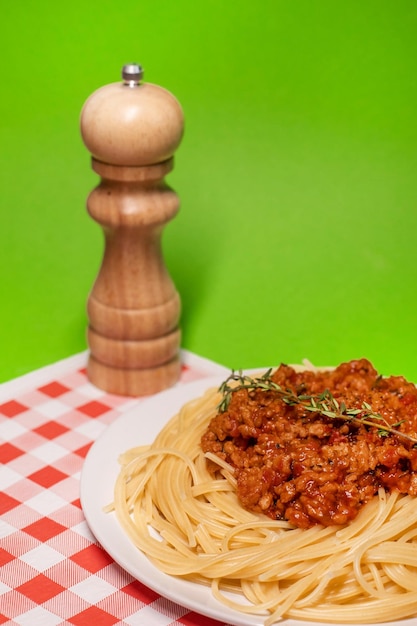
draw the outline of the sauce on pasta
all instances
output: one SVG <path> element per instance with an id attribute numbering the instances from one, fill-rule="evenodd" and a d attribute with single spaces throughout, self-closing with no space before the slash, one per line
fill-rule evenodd
<path id="1" fill-rule="evenodd" d="M 201 439 L 202 451 L 212 453 L 233 467 L 239 501 L 248 510 L 266 515 L 275 520 L 286 520 L 299 528 L 306 529 L 318 524 L 325 526 L 346 524 L 354 519 L 361 508 L 382 489 L 417 496 L 417 444 L 398 433 L 417 437 L 417 388 L 400 376 L 381 377 L 366 358 L 341 364 L 332 371 L 299 371 L 282 364 L 272 375 L 271 380 L 281 388 L 289 390 L 298 396 L 309 397 L 326 392 L 341 405 L 357 410 L 357 419 L 350 421 L 327 416 L 317 411 L 307 410 L 303 404 L 288 405 L 274 389 L 240 389 L 234 392 L 226 411 L 218 413 L 210 422 Z M 383 424 L 395 427 L 392 432 L 361 422 L 361 414 L 364 406 L 375 415 L 383 417 Z"/>

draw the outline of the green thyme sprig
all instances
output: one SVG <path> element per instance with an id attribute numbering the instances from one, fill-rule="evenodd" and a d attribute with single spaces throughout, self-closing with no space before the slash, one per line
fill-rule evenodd
<path id="1" fill-rule="evenodd" d="M 417 438 L 397 430 L 404 420 L 390 425 L 383 416 L 373 411 L 369 403 L 363 402 L 360 408 L 349 408 L 343 401 L 339 402 L 330 391 L 326 390 L 319 394 L 312 395 L 302 394 L 298 395 L 290 389 L 284 389 L 271 379 L 272 368 L 258 378 L 253 378 L 238 371 L 233 370 L 230 376 L 220 385 L 219 390 L 223 397 L 218 406 L 219 412 L 224 412 L 228 409 L 233 393 L 241 389 L 254 390 L 274 391 L 278 393 L 284 403 L 290 406 L 302 406 L 306 411 L 323 415 L 330 418 L 343 420 L 376 428 L 379 436 L 384 437 L 391 435 L 396 435 L 408 440 L 417 446 Z"/>

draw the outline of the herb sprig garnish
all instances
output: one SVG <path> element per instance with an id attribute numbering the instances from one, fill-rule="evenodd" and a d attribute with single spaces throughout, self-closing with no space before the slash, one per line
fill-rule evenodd
<path id="1" fill-rule="evenodd" d="M 241 370 L 237 371 L 233 370 L 227 379 L 220 385 L 219 390 L 223 396 L 218 406 L 219 412 L 224 412 L 228 409 L 233 393 L 242 389 L 253 390 L 276 391 L 284 403 L 290 406 L 302 406 L 307 412 L 321 414 L 333 419 L 337 419 L 377 428 L 378 436 L 385 437 L 392 435 L 396 435 L 410 441 L 417 447 L 417 439 L 396 429 L 405 421 L 403 420 L 390 425 L 383 416 L 373 411 L 369 403 L 363 402 L 360 408 L 348 408 L 344 402 L 339 402 L 330 391 L 326 390 L 319 394 L 312 395 L 302 394 L 298 395 L 290 389 L 284 389 L 271 379 L 272 367 L 259 378 L 253 378 L 247 375 L 243 375 Z"/>

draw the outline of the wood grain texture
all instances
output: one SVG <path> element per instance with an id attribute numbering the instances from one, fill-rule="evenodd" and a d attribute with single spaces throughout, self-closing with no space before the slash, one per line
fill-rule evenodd
<path id="1" fill-rule="evenodd" d="M 179 208 L 179 196 L 165 183 L 165 177 L 173 168 L 173 153 L 180 143 L 183 131 L 183 114 L 177 100 L 167 91 L 157 86 L 144 83 L 133 87 L 122 83 L 108 85 L 93 93 L 84 105 L 81 115 L 81 135 L 92 156 L 92 168 L 100 177 L 100 182 L 88 197 L 87 208 L 90 215 L 102 228 L 104 236 L 104 251 L 101 266 L 87 302 L 89 325 L 87 336 L 90 353 L 88 372 L 91 382 L 112 393 L 136 396 L 157 392 L 175 383 L 180 375 L 179 351 L 181 334 L 179 328 L 181 303 L 179 295 L 164 263 L 161 240 L 164 225 L 175 216 Z"/>

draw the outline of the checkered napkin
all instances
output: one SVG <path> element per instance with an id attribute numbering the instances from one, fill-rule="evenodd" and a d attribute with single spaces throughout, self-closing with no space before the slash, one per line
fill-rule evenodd
<path id="1" fill-rule="evenodd" d="M 15 624 L 21 626 L 54 626 L 58 624 L 109 626 L 124 624 L 139 626 L 218 626 L 219 622 L 188 611 L 148 589 L 118 566 L 98 544 L 87 525 L 80 505 L 79 482 L 84 459 L 91 445 L 110 423 L 139 401 L 108 394 L 89 384 L 85 370 L 86 352 L 0 386 L 0 624 Z M 180 384 L 225 372 L 225 368 L 185 351 Z"/>

